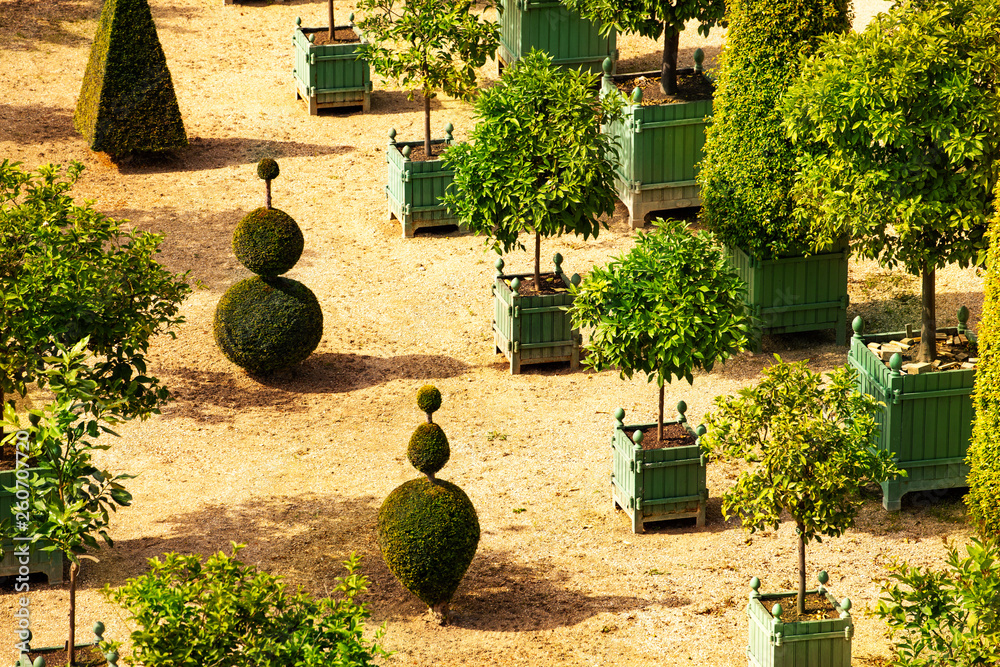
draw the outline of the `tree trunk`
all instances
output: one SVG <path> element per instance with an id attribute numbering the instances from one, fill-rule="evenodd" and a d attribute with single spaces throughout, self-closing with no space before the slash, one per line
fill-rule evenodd
<path id="1" fill-rule="evenodd" d="M 272 209 L 271 184 L 271 180 L 265 180 L 265 209 Z"/>
<path id="2" fill-rule="evenodd" d="M 443 602 L 431 606 L 431 611 L 436 621 L 441 625 L 447 625 L 448 621 L 448 602 Z"/>
<path id="3" fill-rule="evenodd" d="M 658 440 L 662 443 L 664 436 L 663 432 L 664 412 L 665 386 L 662 382 L 659 387 L 658 402 Z"/>
<path id="4" fill-rule="evenodd" d="M 671 33 L 671 28 L 665 22 L 665 34 L 661 68 L 661 91 L 665 94 L 672 95 L 677 93 L 677 63 L 679 43 L 679 32 L 675 32 Z"/>
<path id="5" fill-rule="evenodd" d="M 918 361 L 923 362 L 930 362 L 936 359 L 936 318 L 935 295 L 935 270 L 926 265 L 921 275 L 922 281 L 922 307 L 921 330 L 921 341 L 919 350 Z"/>
<path id="6" fill-rule="evenodd" d="M 804 535 L 804 527 L 801 523 L 797 523 L 799 538 L 798 553 L 799 551 L 799 582 L 797 598 L 797 608 L 800 616 L 805 614 L 805 601 L 804 601 L 806 585 L 806 545 Z"/>
<path id="7" fill-rule="evenodd" d="M 536 290 L 540 293 L 541 289 L 540 272 L 540 234 L 536 229 L 535 234 L 534 270 L 534 277 Z"/>
<path id="8" fill-rule="evenodd" d="M 72 666 L 75 661 L 75 610 L 76 576 L 78 565 L 71 562 L 69 573 L 69 630 L 67 648 L 67 654 L 68 656 L 67 665 Z"/>
<path id="9" fill-rule="evenodd" d="M 431 135 L 430 112 L 430 105 L 431 99 L 429 94 L 424 94 L 424 147 L 427 159 L 430 159 L 432 155 L 431 150 Z"/>
<path id="10" fill-rule="evenodd" d="M 334 39 L 334 0 L 328 0 L 328 19 L 329 23 L 328 40 L 332 43 Z"/>

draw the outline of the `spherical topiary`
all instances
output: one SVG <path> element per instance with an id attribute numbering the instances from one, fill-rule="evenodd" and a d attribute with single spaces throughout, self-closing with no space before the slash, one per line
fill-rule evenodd
<path id="1" fill-rule="evenodd" d="M 304 247 L 304 238 L 298 225 L 288 214 L 278 209 L 270 208 L 258 208 L 246 215 L 236 227 L 233 238 L 233 250 L 238 260 L 252 272 L 268 277 L 280 275 L 293 267 L 300 257 Z"/>
<path id="2" fill-rule="evenodd" d="M 318 300 L 311 290 L 297 281 L 285 278 L 263 278 L 255 276 L 236 283 L 221 298 L 217 307 L 214 323 L 214 333 L 217 344 L 228 359 L 253 374 L 265 374 L 300 363 L 313 352 L 322 337 L 323 317 Z"/>
<path id="3" fill-rule="evenodd" d="M 378 513 L 378 543 L 386 564 L 402 585 L 428 605 L 444 619 L 450 601 L 475 554 L 480 536 L 480 528 L 476 511 L 467 495 L 457 486 L 446 481 L 433 482 L 426 478 L 419 478 L 402 484 L 386 498 Z"/>
<path id="4" fill-rule="evenodd" d="M 272 180 L 278 178 L 280 171 L 277 162 L 271 158 L 262 158 L 257 165 L 257 173 L 260 179 L 265 180 Z"/>
<path id="5" fill-rule="evenodd" d="M 446 435 L 439 425 L 432 423 L 425 423 L 419 425 L 412 434 L 407 451 L 407 455 L 410 462 L 417 470 L 432 478 L 446 463 L 450 456 L 450 449 Z"/>
<path id="6" fill-rule="evenodd" d="M 432 385 L 425 385 L 419 389 L 417 399 L 418 407 L 428 415 L 430 421 L 430 415 L 440 408 L 442 400 L 440 391 Z"/>

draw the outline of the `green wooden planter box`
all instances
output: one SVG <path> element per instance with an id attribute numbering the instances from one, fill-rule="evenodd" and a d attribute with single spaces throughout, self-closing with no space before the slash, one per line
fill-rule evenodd
<path id="1" fill-rule="evenodd" d="M 692 437 L 696 438 L 696 443 L 691 446 L 646 450 L 632 440 L 635 431 L 655 427 L 656 423 L 624 425 L 624 409 L 616 410 L 612 438 L 613 471 L 611 475 L 613 503 L 613 509 L 621 508 L 630 516 L 634 533 L 644 533 L 644 523 L 679 518 L 695 518 L 698 527 L 705 526 L 708 493 L 706 483 L 706 462 L 697 440 L 704 431 L 704 426 L 695 431 L 690 428 L 685 417 L 687 406 L 682 400 L 677 406 L 679 417 L 664 424 L 682 424 Z"/>
<path id="2" fill-rule="evenodd" d="M 36 543 L 29 546 L 28 566 L 28 574 L 39 573 L 45 574 L 49 584 L 63 583 L 63 566 L 65 558 L 62 552 L 41 550 L 45 543 Z M 15 470 L 0 472 L 0 523 L 8 520 L 13 527 L 14 517 L 13 506 L 17 501 L 15 493 L 8 492 L 4 488 L 14 488 L 16 483 Z M 4 554 L 0 560 L 0 577 L 16 576 L 22 573 L 20 569 L 23 564 L 15 550 L 26 543 L 4 538 L 0 544 Z M 28 469 L 29 475 L 36 469 Z"/>
<path id="3" fill-rule="evenodd" d="M 496 263 L 496 276 L 492 290 L 494 303 L 494 317 L 493 326 L 496 352 L 505 354 L 510 362 L 510 373 L 519 374 L 522 365 L 553 362 L 569 361 L 572 369 L 578 368 L 582 340 L 578 329 L 572 327 L 570 316 L 567 310 L 573 303 L 573 297 L 569 292 L 528 297 L 516 295 L 516 290 L 523 278 L 532 277 L 533 273 L 503 274 L 504 261 L 499 258 Z M 580 277 L 576 274 L 569 278 L 561 269 L 562 257 L 558 252 L 553 258 L 556 275 L 560 276 L 566 285 L 579 285 Z"/>
<path id="4" fill-rule="evenodd" d="M 625 204 L 629 211 L 632 228 L 643 228 L 645 215 L 653 211 L 697 206 L 701 206 L 700 191 L 696 178 L 696 166 L 702 159 L 705 140 L 705 128 L 713 113 L 713 100 L 703 100 L 684 103 L 642 106 L 642 89 L 638 89 L 627 99 L 613 84 L 637 76 L 660 77 L 660 71 L 617 75 L 612 75 L 612 63 L 609 58 L 603 63 L 602 95 L 619 95 L 625 105 L 623 117 L 602 128 L 604 132 L 614 138 L 619 147 L 618 162 L 615 173 L 615 185 L 619 199 Z M 700 67 L 679 70 L 678 74 L 693 74 L 700 71 Z"/>
<path id="5" fill-rule="evenodd" d="M 847 240 L 842 240 L 832 251 L 808 256 L 796 256 L 762 260 L 753 257 L 737 246 L 725 245 L 726 257 L 748 287 L 746 302 L 759 324 L 756 334 L 755 350 L 761 352 L 761 335 L 830 329 L 835 328 L 837 346 L 846 344 L 846 314 L 849 301 L 847 288 L 848 266 L 848 253 Z"/>
<path id="6" fill-rule="evenodd" d="M 976 369 L 959 369 L 911 375 L 901 373 L 902 359 L 895 354 L 887 367 L 866 345 L 872 342 L 882 343 L 906 337 L 904 332 L 863 335 L 864 323 L 859 316 L 852 324 L 854 331 L 848 356 L 849 364 L 857 370 L 859 389 L 884 403 L 879 420 L 880 432 L 877 444 L 880 449 L 893 453 L 899 467 L 907 471 L 907 477 L 898 477 L 883 483 L 883 506 L 888 510 L 900 510 L 902 495 L 912 491 L 966 487 L 969 468 L 965 460 L 971 436 L 974 415 L 972 397 Z M 963 308 L 959 314 L 959 326 L 937 330 L 952 335 L 963 333 L 973 342 L 976 336 L 965 328 L 969 312 Z"/>
<path id="7" fill-rule="evenodd" d="M 617 62 L 616 35 L 614 31 L 607 37 L 601 37 L 597 25 L 581 17 L 558 1 L 514 0 L 501 0 L 500 30 L 501 34 L 498 56 L 500 74 L 504 67 L 514 63 L 534 48 L 550 54 L 554 64 L 575 69 L 580 68 L 600 74 L 603 61 L 607 58 Z"/>
<path id="8" fill-rule="evenodd" d="M 828 578 L 826 572 L 820 572 L 818 577 L 820 582 L 818 589 L 806 592 L 823 594 L 839 614 L 839 618 L 785 623 L 780 620 L 780 612 L 796 603 L 796 593 L 759 594 L 760 581 L 756 576 L 752 580 L 747 613 L 749 620 L 749 639 L 747 654 L 749 667 L 851 667 L 851 645 L 853 633 L 853 621 L 850 614 L 851 604 L 849 598 L 840 603 L 824 588 Z"/>
<path id="9" fill-rule="evenodd" d="M 47 654 L 64 650 L 67 644 L 45 647 L 30 647 L 31 633 L 29 629 L 27 651 L 22 651 L 18 659 L 14 664 L 14 667 L 31 667 Z M 92 630 L 95 636 L 95 641 L 74 644 L 76 649 L 83 649 L 93 647 L 98 647 L 100 643 L 104 641 L 105 624 L 99 621 L 94 624 Z M 117 661 L 119 657 L 118 651 L 113 651 L 103 654 L 108 667 L 117 667 Z M 36 654 L 34 661 L 30 660 L 29 653 Z M 14 641 L 19 642 L 20 638 Z"/>
<path id="10" fill-rule="evenodd" d="M 395 218 L 401 222 L 403 237 L 412 237 L 416 229 L 457 225 L 460 231 L 466 231 L 467 227 L 459 223 L 459 219 L 442 204 L 441 198 L 453 181 L 455 171 L 447 169 L 440 159 L 424 161 L 411 161 L 409 156 L 412 149 L 423 145 L 423 141 L 396 142 L 396 131 L 393 127 L 389 132 L 389 140 L 387 149 L 388 181 L 386 188 L 389 221 Z M 446 138 L 432 140 L 432 145 L 451 144 L 453 140 L 453 125 L 449 123 L 445 126 Z"/>
<path id="11" fill-rule="evenodd" d="M 294 65 L 293 74 L 296 98 L 306 100 L 310 115 L 317 115 L 319 109 L 341 107 L 362 106 L 365 113 L 369 110 L 372 87 L 369 63 L 357 57 L 358 43 L 317 45 L 310 42 L 309 35 L 326 31 L 328 28 L 301 28 L 301 18 L 297 18 L 293 35 L 294 53 Z M 352 13 L 350 24 L 336 28 L 350 28 L 361 37 L 360 31 L 354 26 Z"/>

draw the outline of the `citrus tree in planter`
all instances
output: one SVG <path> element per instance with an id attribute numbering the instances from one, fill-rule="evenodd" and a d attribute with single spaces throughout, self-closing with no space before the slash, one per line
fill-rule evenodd
<path id="1" fill-rule="evenodd" d="M 540 269 L 541 239 L 569 232 L 588 238 L 607 225 L 598 218 L 614 211 L 613 169 L 614 148 L 608 136 L 601 134 L 598 126 L 620 113 L 613 99 L 598 100 L 591 87 L 596 77 L 579 70 L 557 69 L 548 55 L 535 50 L 505 72 L 500 82 L 480 95 L 475 105 L 476 124 L 469 142 L 454 146 L 445 153 L 445 163 L 455 171 L 455 180 L 443 201 L 472 232 L 484 236 L 498 254 L 524 247 L 519 235 L 529 231 L 534 237 L 534 269 L 532 274 L 504 275 L 502 259 L 497 262 L 498 274 L 494 283 L 495 314 L 494 327 L 496 347 L 510 359 L 512 373 L 518 373 L 523 363 L 565 360 L 578 354 L 579 341 L 565 308 L 572 302 L 560 255 L 556 255 L 556 273 L 543 276 Z"/>
<path id="2" fill-rule="evenodd" d="M 928 365 L 936 359 L 938 337 L 956 332 L 937 328 L 935 301 L 935 270 L 951 263 L 965 267 L 985 259 L 987 220 L 993 208 L 998 175 L 995 166 L 1000 155 L 1000 101 L 996 93 L 1000 77 L 1000 57 L 993 39 L 1000 29 L 1000 14 L 969 0 L 932 0 L 899 5 L 875 18 L 863 33 L 830 37 L 803 67 L 801 76 L 783 101 L 787 129 L 796 143 L 808 147 L 799 158 L 800 175 L 791 191 L 818 245 L 849 233 L 855 250 L 889 268 L 899 265 L 922 280 L 922 319 L 914 361 Z M 899 496 L 910 490 L 965 486 L 964 471 L 959 470 L 967 450 L 971 430 L 973 369 L 946 370 L 907 384 L 904 395 L 895 392 L 897 381 L 877 360 L 866 343 L 884 341 L 885 336 L 862 336 L 859 328 L 848 357 L 861 370 L 859 381 L 866 390 L 887 403 L 882 436 L 911 473 L 905 488 L 886 494 L 886 507 L 899 508 Z M 915 432 L 903 413 L 920 414 L 921 426 Z M 905 410 L 892 409 L 899 401 L 908 404 Z"/>
<path id="3" fill-rule="evenodd" d="M 498 42 L 498 25 L 473 13 L 473 1 L 427 0 L 360 0 L 357 7 L 364 15 L 358 26 L 369 41 L 358 49 L 359 56 L 370 62 L 375 71 L 420 95 L 423 101 L 424 129 L 422 142 L 396 142 L 394 130 L 386 153 L 389 167 L 387 190 L 390 219 L 394 216 L 402 222 L 404 236 L 411 236 L 415 227 L 430 227 L 456 224 L 454 218 L 446 216 L 439 200 L 452 176 L 437 157 L 448 141 L 431 139 L 431 100 L 438 91 L 463 100 L 471 100 L 477 92 L 476 69 L 494 56 Z M 405 188 L 405 180 L 416 170 L 404 168 L 402 152 L 406 147 L 423 149 L 405 156 L 408 160 L 429 162 L 419 171 L 420 187 Z M 493 6 L 488 0 L 483 11 Z"/>
<path id="4" fill-rule="evenodd" d="M 741 390 L 738 395 L 717 397 L 714 410 L 706 417 L 707 432 L 701 440 L 712 458 L 741 458 L 750 465 L 723 498 L 724 516 L 739 516 L 746 531 L 777 529 L 785 512 L 795 521 L 798 538 L 799 591 L 761 596 L 757 580 L 750 602 L 749 650 L 758 665 L 845 667 L 850 666 L 850 630 L 849 601 L 832 608 L 823 594 L 813 609 L 806 606 L 806 547 L 809 542 L 842 535 L 853 524 L 860 507 L 859 492 L 864 485 L 881 482 L 898 473 L 889 453 L 870 447 L 877 430 L 877 401 L 855 389 L 854 372 L 847 366 L 823 377 L 808 370 L 805 362 L 785 363 L 775 354 L 776 363 L 765 369 L 759 385 Z M 795 598 L 794 608 L 786 611 L 779 603 L 769 614 L 763 602 Z M 833 619 L 804 620 L 807 611 L 831 612 Z M 808 650 L 794 648 L 802 642 L 816 643 Z M 826 656 L 819 662 L 808 662 L 811 655 Z M 796 662 L 795 655 L 806 657 L 806 661 Z M 776 635 L 784 638 L 775 644 Z"/>
<path id="5" fill-rule="evenodd" d="M 793 215 L 795 202 L 789 194 L 795 175 L 796 156 L 804 150 L 785 137 L 780 106 L 781 94 L 791 85 L 798 71 L 799 55 L 814 52 L 822 34 L 846 32 L 850 27 L 849 0 L 731 0 L 726 3 L 727 36 L 714 101 L 712 120 L 707 129 L 704 156 L 698 171 L 703 220 L 725 243 L 730 260 L 748 285 L 747 302 L 759 320 L 758 337 L 762 335 L 835 328 L 838 345 L 846 343 L 847 277 L 847 241 L 837 237 L 816 251 L 808 232 Z"/>
<path id="6" fill-rule="evenodd" d="M 295 82 L 296 99 L 302 99 L 306 101 L 310 115 L 317 115 L 322 108 L 361 106 L 364 112 L 369 111 L 372 86 L 369 63 L 358 55 L 357 51 L 364 38 L 354 24 L 354 14 L 350 16 L 347 25 L 335 26 L 331 0 L 329 12 L 329 28 L 312 28 L 302 27 L 300 18 L 296 18 L 296 26 L 293 33 L 294 59 L 293 77 Z"/>
<path id="7" fill-rule="evenodd" d="M 693 384 L 694 369 L 711 370 L 716 363 L 745 348 L 751 324 L 743 302 L 744 285 L 728 265 L 710 232 L 691 232 L 683 223 L 658 221 L 659 228 L 651 234 L 639 233 L 635 247 L 606 266 L 595 268 L 572 292 L 575 299 L 570 313 L 574 326 L 591 328 L 586 364 L 596 370 L 617 369 L 624 380 L 639 372 L 658 385 L 658 414 L 656 424 L 622 425 L 624 413 L 619 408 L 613 434 L 613 499 L 633 518 L 633 530 L 640 531 L 643 522 L 692 515 L 703 525 L 706 498 L 704 462 L 696 444 L 690 441 L 679 450 L 664 432 L 665 384 L 682 378 Z M 629 429 L 643 431 L 639 440 L 628 438 Z M 678 407 L 681 424 L 685 423 L 683 401 Z"/>
<path id="8" fill-rule="evenodd" d="M 106 402 L 97 400 L 98 382 L 83 375 L 88 339 L 83 339 L 70 350 L 60 349 L 60 354 L 45 371 L 47 383 L 56 399 L 42 410 L 31 410 L 24 422 L 9 403 L 5 408 L 1 425 L 28 434 L 29 454 L 35 462 L 35 468 L 22 487 L 27 491 L 25 519 L 17 518 L 13 527 L 26 536 L 29 547 L 65 554 L 70 563 L 68 615 L 67 664 L 72 665 L 77 647 L 75 639 L 77 575 L 83 558 L 98 560 L 86 551 L 99 548 L 98 537 L 111 547 L 113 543 L 107 532 L 111 512 L 130 504 L 131 496 L 120 483 L 133 476 L 122 474 L 114 475 L 96 466 L 92 460 L 94 451 L 109 449 L 107 444 L 97 444 L 94 440 L 103 433 L 114 433 L 108 427 L 122 421 L 116 415 L 125 399 L 113 399 Z"/>

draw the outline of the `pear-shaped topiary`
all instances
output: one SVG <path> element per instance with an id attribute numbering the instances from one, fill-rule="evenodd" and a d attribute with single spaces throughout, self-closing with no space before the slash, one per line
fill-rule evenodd
<path id="1" fill-rule="evenodd" d="M 299 259 L 304 247 L 304 240 L 302 232 L 293 218 L 283 211 L 273 208 L 258 208 L 246 215 L 236 227 L 233 238 L 233 250 L 238 260 L 251 271 L 259 275 L 270 277 L 277 276 L 291 269 Z"/>
<path id="2" fill-rule="evenodd" d="M 318 300 L 311 290 L 298 281 L 280 277 L 264 279 L 255 275 L 232 286 L 219 301 L 214 319 L 214 333 L 217 344 L 228 359 L 253 374 L 264 375 L 299 363 L 307 358 L 316 348 L 322 336 L 323 316 Z"/>
<path id="3" fill-rule="evenodd" d="M 450 456 L 450 449 L 446 435 L 439 425 L 432 423 L 425 423 L 418 426 L 412 434 L 407 451 L 407 457 L 414 468 L 428 476 L 430 480 L 434 481 L 434 476 L 446 463 Z"/>
<path id="4" fill-rule="evenodd" d="M 444 432 L 438 425 L 429 422 L 418 426 L 411 439 L 408 454 L 410 462 L 427 476 L 409 481 L 398 487 L 385 499 L 378 513 L 378 543 L 386 564 L 402 585 L 428 605 L 441 623 L 447 622 L 448 605 L 471 562 L 475 554 L 480 536 L 480 528 L 476 511 L 468 497 L 461 488 L 447 481 L 435 479 L 434 474 L 448 461 L 449 449 Z M 427 385 L 418 393 L 418 403 L 421 408 L 429 407 L 428 416 L 440 406 L 440 392 Z"/>

